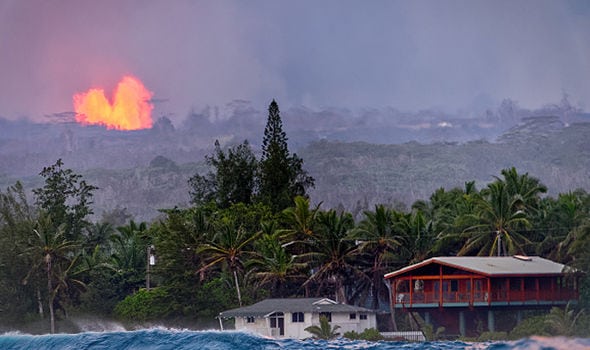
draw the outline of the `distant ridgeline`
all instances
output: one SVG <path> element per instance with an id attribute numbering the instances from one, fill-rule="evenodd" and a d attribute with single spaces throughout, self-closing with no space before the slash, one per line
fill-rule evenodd
<path id="1" fill-rule="evenodd" d="M 343 208 L 356 215 L 378 203 L 409 207 L 417 199 L 427 199 L 438 188 L 463 187 L 465 182 L 474 180 L 479 190 L 499 175 L 502 169 L 514 167 L 521 173 L 529 173 L 547 186 L 552 196 L 579 188 L 590 190 L 590 123 L 578 120 L 590 120 L 590 116 L 579 113 L 574 122 L 567 124 L 559 117 L 530 117 L 505 132 L 494 142 L 482 140 L 460 142 L 442 142 L 423 144 L 414 141 L 403 143 L 392 137 L 389 144 L 374 144 L 363 142 L 343 142 L 330 139 L 305 143 L 298 138 L 300 133 L 292 132 L 294 144 L 307 145 L 298 149 L 297 153 L 304 161 L 303 167 L 316 179 L 315 188 L 308 191 L 313 202 L 323 202 L 322 208 Z M 40 124 L 0 121 L 0 187 L 3 191 L 19 179 L 28 189 L 39 187 L 42 179 L 37 175 L 42 168 L 62 158 L 65 165 L 80 172 L 89 183 L 99 187 L 94 196 L 95 216 L 100 217 L 104 212 L 123 207 L 138 220 L 149 221 L 158 215 L 158 209 L 189 206 L 189 198 L 187 180 L 197 172 L 204 170 L 203 157 L 211 151 L 216 134 L 206 135 L 175 129 L 166 118 L 157 121 L 153 129 L 138 131 L 106 131 L 98 127 L 82 127 L 66 123 L 56 124 L 50 128 Z M 244 140 L 235 135 L 222 142 L 230 144 Z M 30 144 L 31 148 L 23 148 L 22 144 Z M 261 141 L 256 137 L 253 144 Z M 27 126 L 26 134 L 21 128 Z M 445 139 L 442 133 L 438 139 Z"/>

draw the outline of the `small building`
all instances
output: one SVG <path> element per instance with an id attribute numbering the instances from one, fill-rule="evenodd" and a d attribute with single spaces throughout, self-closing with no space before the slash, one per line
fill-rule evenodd
<path id="1" fill-rule="evenodd" d="M 417 312 L 425 321 L 436 327 L 445 326 L 447 334 L 472 336 L 477 334 L 476 328 L 493 331 L 503 327 L 496 327 L 496 313 L 503 311 L 513 312 L 518 323 L 522 317 L 522 311 L 533 309 L 546 309 L 571 302 L 576 303 L 578 299 L 578 283 L 579 275 L 572 269 L 564 265 L 536 256 L 516 256 L 508 257 L 435 257 L 384 275 L 391 288 L 391 311 L 406 311 Z"/>
<path id="2" fill-rule="evenodd" d="M 223 319 L 235 318 L 235 330 L 247 330 L 266 336 L 277 338 L 286 338 L 303 339 L 313 336 L 304 329 L 313 325 L 319 325 L 320 316 L 326 316 L 332 327 L 336 325 L 340 326 L 338 332 L 342 334 L 349 331 L 355 331 L 359 333 L 369 328 L 376 328 L 376 314 L 374 310 L 340 303 L 327 298 L 286 298 L 284 299 L 266 299 L 255 304 L 248 306 L 221 312 L 218 316 L 221 326 Z"/>

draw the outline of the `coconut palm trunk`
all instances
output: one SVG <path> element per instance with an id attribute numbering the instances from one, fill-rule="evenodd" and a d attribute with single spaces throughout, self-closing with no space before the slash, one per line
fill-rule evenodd
<path id="1" fill-rule="evenodd" d="M 236 288 L 239 305 L 241 308 L 242 306 L 242 302 L 241 293 L 238 281 L 237 270 L 234 269 L 233 272 L 234 280 Z"/>
<path id="2" fill-rule="evenodd" d="M 54 296 L 52 282 L 52 258 L 50 254 L 46 254 L 45 259 L 46 264 L 47 268 L 47 273 L 48 295 L 48 304 L 50 315 L 50 330 L 51 334 L 55 333 L 55 325 L 54 304 L 53 306 Z"/>

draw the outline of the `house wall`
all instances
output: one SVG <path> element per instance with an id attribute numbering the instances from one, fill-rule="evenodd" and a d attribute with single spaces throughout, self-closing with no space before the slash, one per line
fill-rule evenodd
<path id="1" fill-rule="evenodd" d="M 338 325 L 341 327 L 338 331 L 341 335 L 349 331 L 353 331 L 360 333 L 369 328 L 377 328 L 376 323 L 376 315 L 368 312 L 366 320 L 360 320 L 360 313 L 356 313 L 356 319 L 350 319 L 350 313 L 332 313 L 332 326 Z M 319 314 L 304 313 L 304 322 L 293 322 L 292 313 L 284 313 L 284 336 L 276 338 L 284 338 L 303 339 L 312 337 L 313 336 L 304 329 L 313 325 L 319 325 Z M 255 318 L 253 323 L 248 323 L 246 317 L 235 317 L 235 330 L 244 330 L 257 333 L 264 336 L 272 337 L 272 333 L 269 322 L 267 318 Z"/>
<path id="2" fill-rule="evenodd" d="M 376 315 L 373 313 L 362 313 L 367 316 L 367 320 L 360 320 L 360 313 L 356 312 L 356 319 L 350 319 L 350 313 L 332 313 L 332 318 L 331 325 L 333 326 L 337 325 L 341 327 L 337 332 L 342 335 L 346 332 L 353 331 L 360 333 L 369 328 L 377 328 L 376 323 Z M 313 324 L 319 325 L 320 321 L 319 322 L 320 314 L 313 314 Z"/>
<path id="3" fill-rule="evenodd" d="M 304 329 L 312 325 L 312 313 L 304 313 L 304 322 L 292 322 L 292 313 L 285 313 L 285 338 L 303 339 L 311 337 L 311 334 L 305 331 Z"/>
<path id="4" fill-rule="evenodd" d="M 235 330 L 244 330 L 257 333 L 264 336 L 271 337 L 270 330 L 267 323 L 269 321 L 265 318 L 255 318 L 253 323 L 248 323 L 247 318 L 243 317 L 235 317 Z"/>

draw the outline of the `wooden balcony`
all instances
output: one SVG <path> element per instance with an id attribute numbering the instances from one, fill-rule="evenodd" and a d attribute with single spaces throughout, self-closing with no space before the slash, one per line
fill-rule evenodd
<path id="1" fill-rule="evenodd" d="M 578 293 L 574 290 L 541 290 L 537 291 L 515 291 L 467 292 L 443 292 L 442 295 L 438 292 L 395 293 L 393 303 L 396 308 L 410 307 L 449 307 L 482 306 L 489 305 L 493 306 L 510 305 L 556 305 L 565 304 L 570 301 L 574 301 L 578 299 Z"/>

